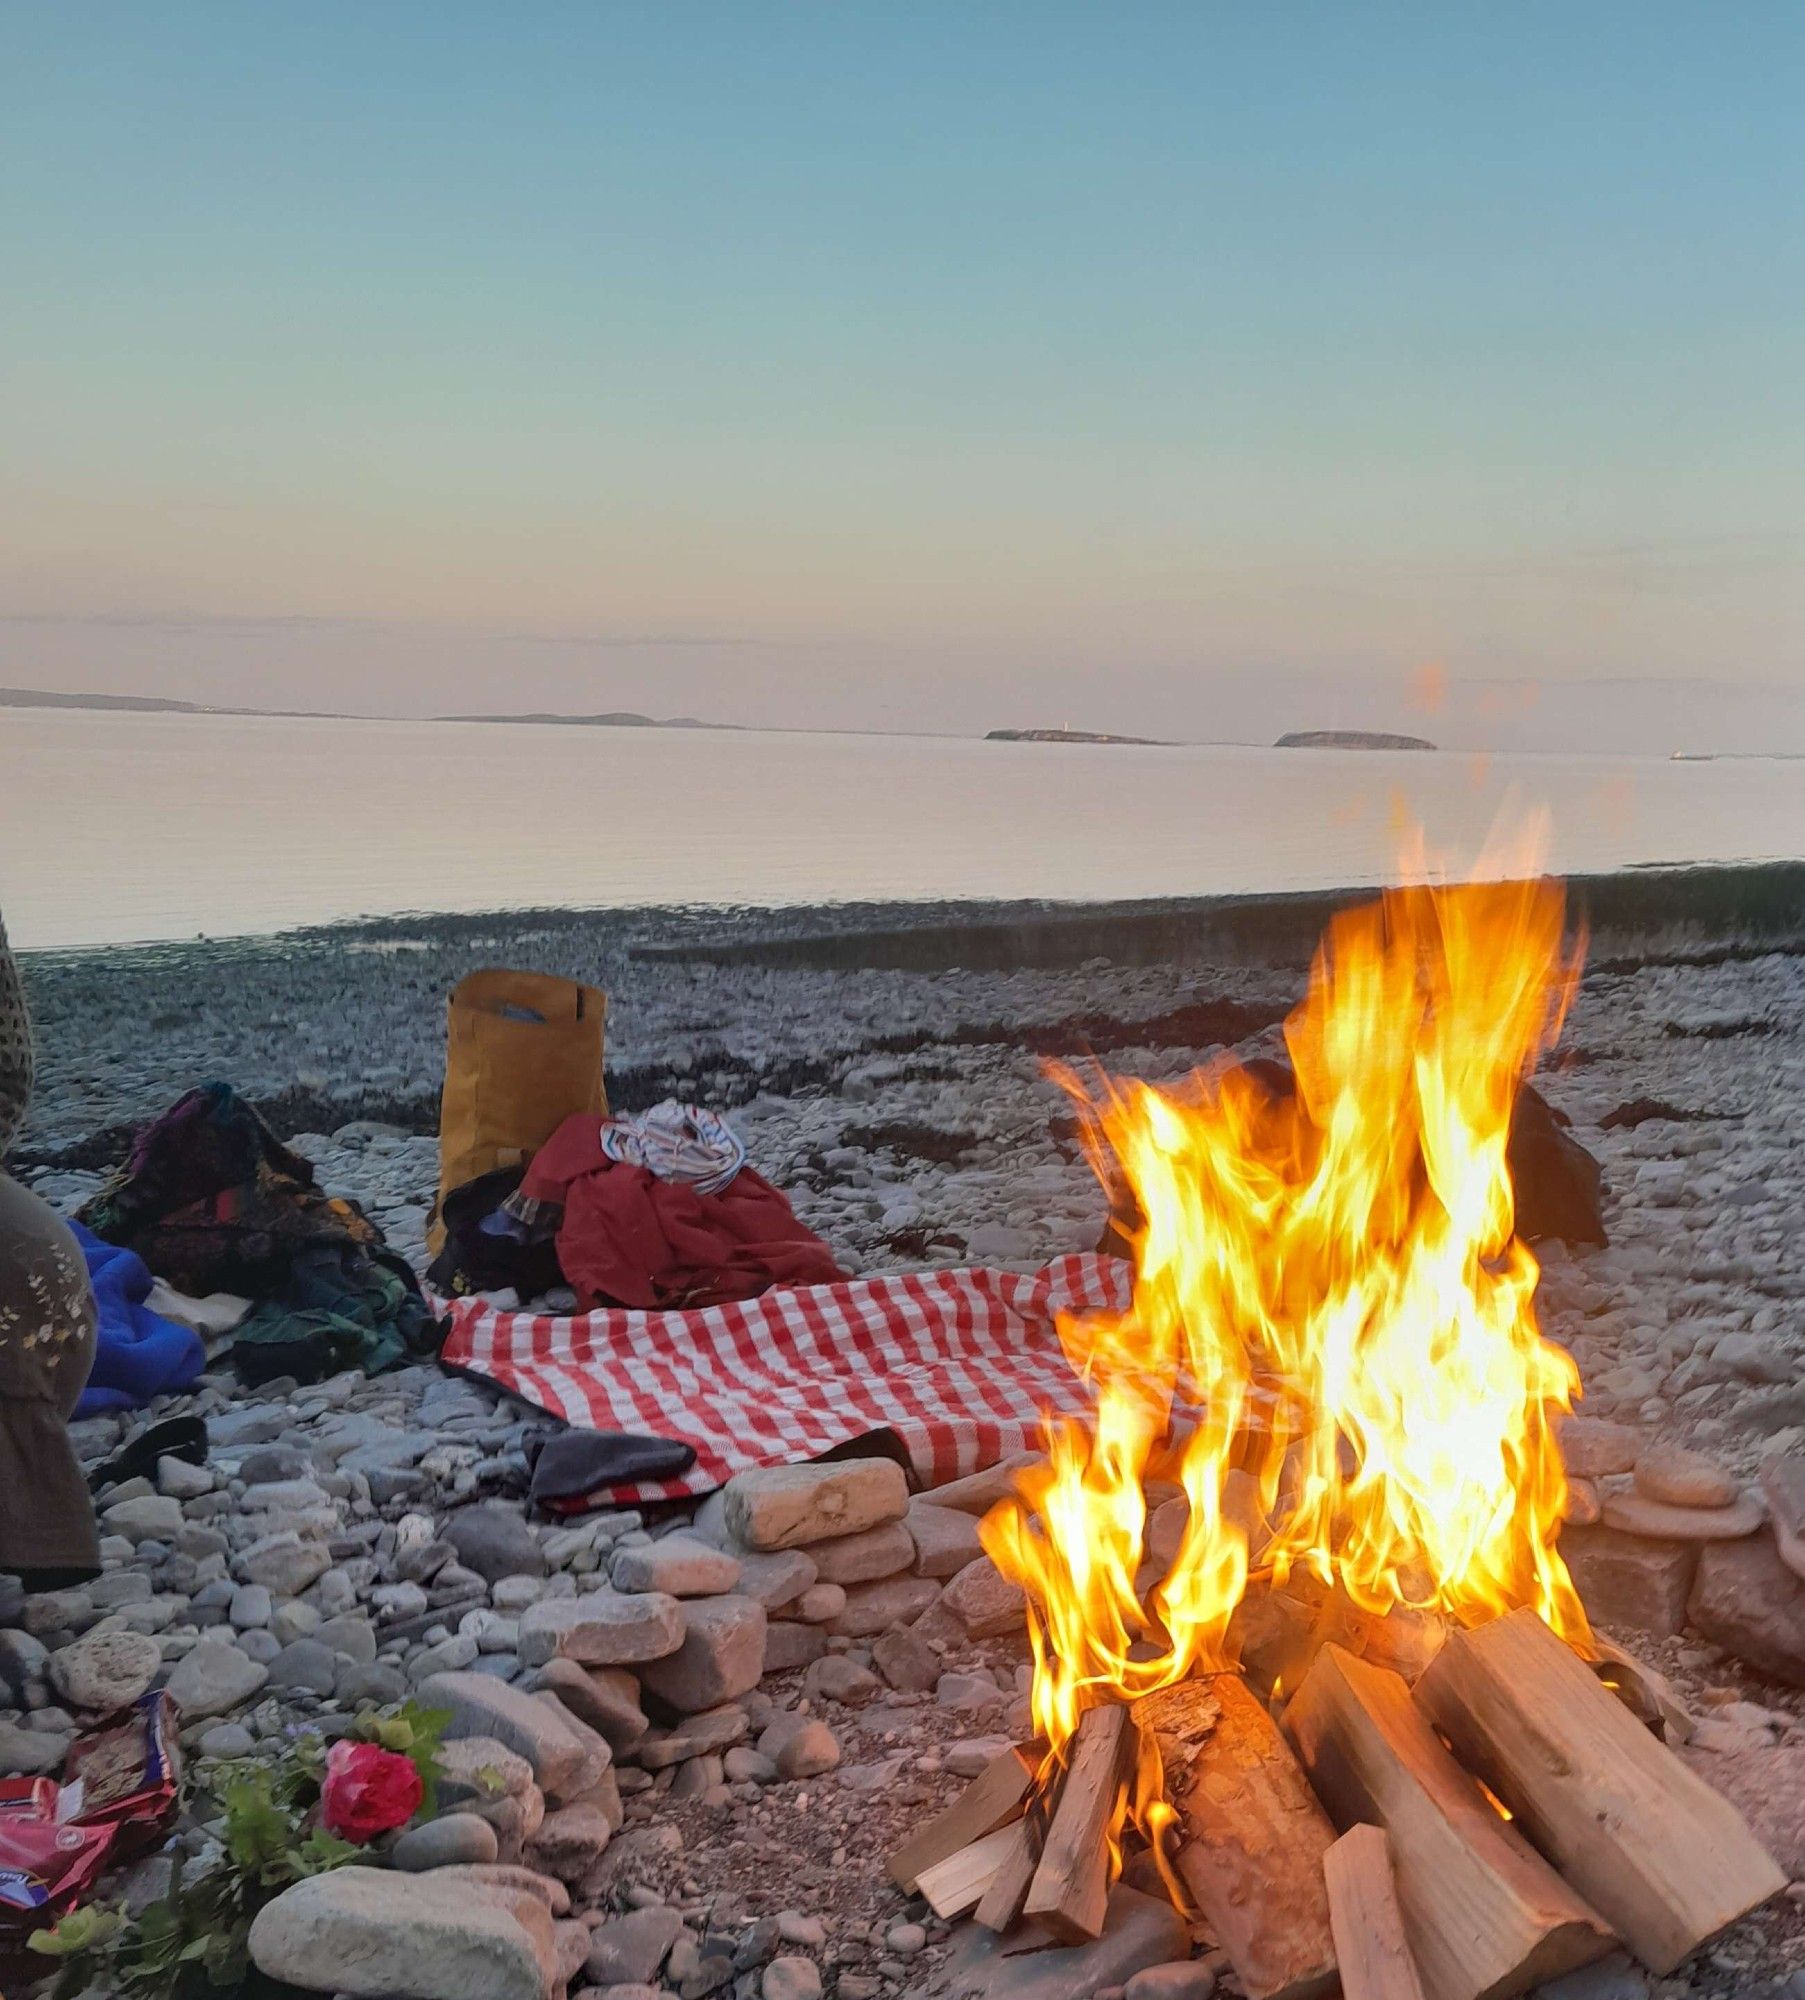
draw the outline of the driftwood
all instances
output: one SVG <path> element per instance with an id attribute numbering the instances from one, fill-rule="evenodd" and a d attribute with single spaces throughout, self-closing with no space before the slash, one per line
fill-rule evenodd
<path id="1" fill-rule="evenodd" d="M 1094 1939 L 1102 1933 L 1110 1884 L 1110 1834 L 1114 1831 L 1137 1743 L 1133 1718 L 1126 1704 L 1110 1702 L 1086 1710 L 1067 1750 L 1067 1762 L 1039 1858 L 1022 1905 L 1023 1917 L 1040 1922 L 1053 1936 L 1069 1943 Z"/>
<path id="2" fill-rule="evenodd" d="M 1136 1703 L 1136 1720 L 1159 1742 L 1169 1802 L 1179 1817 L 1176 1870 L 1227 1954 L 1249 2000 L 1311 2000 L 1334 1991 L 1336 1965 L 1323 1872 L 1324 1856 L 1334 1840 L 1333 1829 L 1268 1713 L 1237 1675 L 1223 1674 L 1179 1684 Z"/>
<path id="3" fill-rule="evenodd" d="M 1322 1798 L 1340 1826 L 1374 1823 L 1388 1832 L 1406 1931 L 1428 2000 L 1503 2000 L 1604 1955 L 1614 1942 L 1605 1924 L 1537 1855 L 1453 1760 L 1417 1709 L 1402 1678 L 1330 1646 L 1318 1657 L 1286 1712 L 1286 1728 Z"/>
<path id="4" fill-rule="evenodd" d="M 913 1834 L 889 1856 L 888 1867 L 893 1880 L 908 1894 L 916 1889 L 920 1875 L 1022 1814 L 1034 1783 L 1034 1767 L 1027 1752 L 1013 1748 L 996 1756 L 954 1802 Z"/>
<path id="5" fill-rule="evenodd" d="M 1343 2000 L 1426 2000 L 1405 1931 L 1386 1834 L 1378 1827 L 1362 1823 L 1349 1829 L 1325 1854 L 1324 1872 Z"/>
<path id="6" fill-rule="evenodd" d="M 1533 1611 L 1522 1610 L 1451 1639 L 1418 1684 L 1417 1701 L 1461 1757 L 1512 1811 L 1528 1836 L 1610 1921 L 1634 1951 L 1655 1973 L 1667 1973 L 1699 1945 L 1784 1888 L 1787 1879 L 1733 1806 L 1655 1739 Z"/>

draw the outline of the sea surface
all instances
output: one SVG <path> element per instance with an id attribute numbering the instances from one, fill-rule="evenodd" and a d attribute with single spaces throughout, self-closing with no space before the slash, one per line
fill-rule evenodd
<path id="1" fill-rule="evenodd" d="M 1044 898 L 1084 901 L 1335 887 L 1394 876 L 1403 825 L 1414 822 L 1455 869 L 1471 865 L 1495 823 L 1546 813 L 1548 865 L 1567 873 L 1645 864 L 1805 858 L 1805 761 L 1752 758 L 1681 762 L 1613 757 L 996 743 L 940 737 L 320 720 L 0 709 L 0 909 L 16 947 L 47 948 L 268 932 L 358 916 L 536 907 Z"/>

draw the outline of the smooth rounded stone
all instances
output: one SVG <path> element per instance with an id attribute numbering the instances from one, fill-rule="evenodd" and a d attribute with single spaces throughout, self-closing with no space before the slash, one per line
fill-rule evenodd
<path id="1" fill-rule="evenodd" d="M 380 1661 L 354 1667 L 346 1676 L 338 1691 L 340 1701 L 353 1708 L 372 1705 L 382 1707 L 398 1704 L 408 1696 L 408 1685 L 405 1675 L 400 1669 Z"/>
<path id="2" fill-rule="evenodd" d="M 910 1922 L 901 1922 L 890 1925 L 885 1934 L 885 1947 L 899 1957 L 911 1957 L 917 1955 L 927 1946 L 927 1933 L 921 1925 Z"/>
<path id="3" fill-rule="evenodd" d="M 842 1748 L 831 1729 L 817 1718 L 786 1714 L 778 1717 L 762 1733 L 756 1746 L 760 1754 L 771 1759 L 780 1778 L 791 1780 L 820 1775 L 837 1767 L 842 1759 Z"/>
<path id="4" fill-rule="evenodd" d="M 910 1499 L 904 1525 L 911 1537 L 915 1553 L 913 1567 L 918 1574 L 945 1581 L 982 1554 L 976 1517 L 958 1509 L 937 1505 L 931 1497 Z"/>
<path id="5" fill-rule="evenodd" d="M 943 1587 L 932 1580 L 906 1574 L 848 1588 L 846 1603 L 841 1612 L 824 1629 L 837 1636 L 851 1638 L 871 1636 L 890 1628 L 909 1624 L 940 1599 Z"/>
<path id="6" fill-rule="evenodd" d="M 986 1736 L 966 1739 L 951 1745 L 945 1750 L 943 1759 L 946 1770 L 956 1777 L 974 1778 L 984 1771 L 992 1761 L 1010 1748 L 1010 1739 L 1005 1736 Z"/>
<path id="7" fill-rule="evenodd" d="M 332 1565 L 331 1553 L 324 1542 L 305 1540 L 291 1531 L 280 1531 L 258 1541 L 240 1555 L 233 1568 L 243 1582 L 264 1585 L 275 1594 L 287 1597 L 296 1596 L 323 1576 Z"/>
<path id="8" fill-rule="evenodd" d="M 492 1864 L 455 1864 L 445 1869 L 434 1871 L 436 1887 L 463 1885 L 475 1890 L 503 1890 L 513 1894 L 525 1894 L 537 1901 L 553 1919 L 568 1916 L 572 1906 L 568 1888 L 555 1878 L 517 1864 L 496 1863 Z"/>
<path id="9" fill-rule="evenodd" d="M 329 1648 L 312 1639 L 299 1639 L 282 1648 L 269 1663 L 269 1686 L 282 1691 L 309 1692 L 325 1697 L 335 1691 L 341 1669 L 339 1660 Z"/>
<path id="10" fill-rule="evenodd" d="M 496 1581 L 491 1588 L 490 1599 L 495 1610 L 503 1615 L 516 1616 L 547 1594 L 547 1580 L 541 1577 L 511 1576 Z"/>
<path id="11" fill-rule="evenodd" d="M 828 1931 L 825 1923 L 819 1916 L 793 1910 L 786 1910 L 778 1913 L 776 1920 L 778 1935 L 783 1942 L 807 1948 L 819 1948 L 827 1943 Z"/>
<path id="12" fill-rule="evenodd" d="M 1634 1491 L 1650 1500 L 1673 1507 L 1710 1509 L 1730 1507 L 1739 1497 L 1738 1483 L 1727 1471 L 1701 1454 L 1668 1443 L 1648 1446 L 1637 1461 L 1634 1476 Z"/>
<path id="13" fill-rule="evenodd" d="M 198 1748 L 203 1756 L 222 1759 L 235 1759 L 250 1756 L 256 1748 L 256 1739 L 250 1730 L 238 1723 L 219 1723 L 202 1732 L 199 1738 Z"/>
<path id="14" fill-rule="evenodd" d="M 812 1559 L 798 1550 L 759 1552 L 734 1549 L 733 1553 L 741 1566 L 737 1594 L 752 1597 L 772 1613 L 785 1610 L 817 1581 L 817 1569 Z"/>
<path id="15" fill-rule="evenodd" d="M 470 1672 L 448 1672 L 433 1676 L 421 1685 L 420 1697 L 425 1707 L 448 1709 L 452 1715 L 444 1733 L 448 1741 L 474 1736 L 494 1739 L 526 1760 L 539 1784 L 548 1792 L 561 1792 L 590 1770 L 596 1760 L 576 1731 L 582 1727 L 552 1699 L 531 1695 L 486 1675 Z M 592 1784 L 609 1762 L 606 1745 L 588 1731 L 603 1757 L 589 1780 Z"/>
<path id="16" fill-rule="evenodd" d="M 212 1491 L 215 1484 L 215 1475 L 208 1467 L 193 1465 L 184 1460 L 165 1456 L 158 1460 L 156 1481 L 159 1494 L 178 1500 L 197 1498 Z"/>
<path id="17" fill-rule="evenodd" d="M 531 1865 L 568 1883 L 579 1882 L 599 1860 L 612 1839 L 614 1828 L 607 1814 L 589 1804 L 574 1804 L 547 1813 L 527 1847 Z"/>
<path id="18" fill-rule="evenodd" d="M 17 1705 L 27 1684 L 45 1674 L 49 1653 L 41 1640 L 22 1630 L 0 1628 L 0 1684 Z"/>
<path id="19" fill-rule="evenodd" d="M 763 1659 L 763 1672 L 770 1674 L 782 1673 L 806 1666 L 823 1657 L 827 1649 L 827 1634 L 824 1628 L 791 1621 L 774 1621 L 767 1626 Z"/>
<path id="20" fill-rule="evenodd" d="M 439 1795 L 443 1804 L 454 1805 L 470 1800 L 489 1801 L 499 1797 L 522 1797 L 535 1785 L 532 1763 L 495 1738 L 472 1736 L 449 1740 L 441 1746 Z"/>
<path id="21" fill-rule="evenodd" d="M 162 1666 L 162 1650 L 153 1637 L 129 1630 L 93 1630 L 49 1658 L 49 1678 L 58 1693 L 76 1710 L 106 1715 L 133 1702 L 148 1690 Z"/>
<path id="22" fill-rule="evenodd" d="M 801 1594 L 789 1611 L 789 1615 L 803 1623 L 827 1625 L 844 1611 L 846 1600 L 846 1588 L 836 1583 L 817 1583 Z"/>
<path id="23" fill-rule="evenodd" d="M 1719 1338 L 1710 1358 L 1711 1373 L 1715 1378 L 1738 1377 L 1751 1382 L 1783 1386 L 1793 1382 L 1799 1372 L 1799 1363 L 1784 1342 L 1768 1334 L 1733 1332 Z"/>
<path id="24" fill-rule="evenodd" d="M 941 1657 L 927 1641 L 908 1628 L 902 1628 L 877 1636 L 871 1648 L 874 1667 L 891 1687 L 900 1692 L 926 1692 L 935 1689 L 942 1672 Z"/>
<path id="25" fill-rule="evenodd" d="M 1124 2000 L 1212 2000 L 1217 1982 L 1215 1968 L 1203 1960 L 1184 1960 L 1146 1968 L 1130 1977 L 1124 1990 Z"/>
<path id="26" fill-rule="evenodd" d="M 139 1497 L 117 1501 L 105 1507 L 100 1516 L 101 1525 L 107 1533 L 122 1536 L 137 1546 L 154 1539 L 169 1542 L 181 1532 L 185 1524 L 181 1502 L 175 1498 L 149 1493 Z"/>
<path id="27" fill-rule="evenodd" d="M 9 1722 L 0 1722 L 0 1775 L 22 1777 L 53 1775 L 62 1769 L 72 1737 L 19 1727 Z"/>
<path id="28" fill-rule="evenodd" d="M 852 1707 L 864 1707 L 880 1691 L 882 1684 L 877 1675 L 842 1655 L 829 1655 L 812 1664 L 805 1673 L 803 1682 L 804 1692 L 812 1700 L 826 1700 Z"/>
<path id="29" fill-rule="evenodd" d="M 761 1752 L 744 1745 L 739 1745 L 728 1750 L 723 1757 L 724 1778 L 736 1783 L 768 1784 L 776 1779 L 778 1774 L 775 1762 Z"/>
<path id="30" fill-rule="evenodd" d="M 237 1476 L 248 1486 L 272 1485 L 306 1477 L 312 1469 L 312 1461 L 306 1453 L 293 1447 L 284 1445 L 263 1445 L 248 1451 L 240 1462 Z"/>
<path id="31" fill-rule="evenodd" d="M 273 1608 L 269 1626 L 272 1635 L 283 1645 L 289 1645 L 298 1640 L 315 1637 L 322 1622 L 321 1613 L 311 1605 L 299 1600 L 290 1600 Z"/>
<path id="32" fill-rule="evenodd" d="M 310 1635 L 337 1654 L 361 1666 L 367 1666 L 376 1660 L 378 1650 L 374 1628 L 367 1619 L 360 1616 L 343 1614 L 322 1620 Z"/>
<path id="33" fill-rule="evenodd" d="M 946 1584 L 941 1601 L 945 1609 L 955 1614 L 971 1639 L 1019 1634 L 1025 1627 L 1026 1598 L 1021 1586 L 1003 1577 L 987 1555 L 968 1565 Z"/>
<path id="34" fill-rule="evenodd" d="M 247 1658 L 266 1668 L 282 1651 L 281 1645 L 272 1633 L 266 1630 L 254 1630 L 238 1635 L 237 1646 Z"/>
<path id="35" fill-rule="evenodd" d="M 752 1599 L 734 1594 L 690 1601 L 687 1610 L 687 1628 L 680 1648 L 664 1657 L 647 1661 L 640 1669 L 641 1683 L 649 1693 L 683 1715 L 730 1703 L 756 1686 L 764 1670 L 766 1619 L 764 1607 Z"/>
<path id="36" fill-rule="evenodd" d="M 459 1562 L 490 1584 L 512 1576 L 543 1577 L 547 1567 L 546 1554 L 519 1511 L 506 1503 L 494 1502 L 471 1507 L 453 1515 L 443 1524 L 442 1535 L 456 1551 Z"/>
<path id="37" fill-rule="evenodd" d="M 267 1627 L 270 1623 L 274 1608 L 270 1590 L 262 1584 L 245 1584 L 239 1586 L 234 1593 L 228 1608 L 228 1619 L 235 1629 L 242 1632 Z"/>
<path id="38" fill-rule="evenodd" d="M 617 1755 L 628 1751 L 644 1737 L 650 1725 L 641 1705 L 638 1679 L 622 1668 L 585 1666 L 556 1656 L 538 1669 L 538 1687 L 554 1694 L 570 1712 L 606 1739 Z"/>
<path id="39" fill-rule="evenodd" d="M 525 1609 L 519 1620 L 519 1653 L 524 1664 L 538 1667 L 555 1656 L 594 1666 L 641 1664 L 675 1654 L 684 1642 L 686 1629 L 685 1609 L 676 1598 L 657 1592 L 627 1593 L 604 1589 L 575 1598 L 545 1599 Z"/>
<path id="40" fill-rule="evenodd" d="M 173 1667 L 165 1685 L 186 1723 L 232 1712 L 260 1691 L 268 1679 L 268 1667 L 251 1659 L 242 1649 L 222 1640 L 205 1637 Z"/>
<path id="41" fill-rule="evenodd" d="M 451 1812 L 402 1834 L 390 1852 L 391 1865 L 404 1872 L 418 1873 L 453 1865 L 483 1865 L 497 1862 L 498 1842 L 494 1827 L 475 1814 Z"/>
<path id="42" fill-rule="evenodd" d="M 736 1540 L 751 1549 L 768 1551 L 795 1548 L 856 1533 L 905 1517 L 908 1501 L 907 1480 L 901 1467 L 885 1457 L 756 1468 L 736 1475 L 724 1490 L 723 1512 L 726 1525 Z"/>
<path id="43" fill-rule="evenodd" d="M 681 1598 L 723 1594 L 736 1589 L 740 1575 L 741 1563 L 732 1555 L 691 1535 L 674 1534 L 644 1545 L 615 1548 L 608 1568 L 614 1590 L 625 1593 L 651 1592 Z"/>
<path id="44" fill-rule="evenodd" d="M 974 1673 L 948 1672 L 940 1675 L 935 1686 L 936 1705 L 942 1709 L 975 1715 L 1003 1706 L 1009 1697 L 987 1676 Z"/>
<path id="45" fill-rule="evenodd" d="M 1771 1539 L 1764 1535 L 1735 1541 L 1710 1543 L 1702 1550 L 1688 1606 L 1688 1622 L 1697 1632 L 1759 1670 L 1791 1686 L 1805 1688 L 1805 1583 L 1785 1565 Z"/>
<path id="46" fill-rule="evenodd" d="M 1650 1539 L 1673 1541 L 1703 1541 L 1736 1540 L 1755 1533 L 1765 1522 L 1765 1510 L 1756 1498 L 1744 1494 L 1728 1506 L 1686 1507 L 1665 1505 L 1634 1490 L 1606 1496 L 1601 1509 L 1605 1526 Z"/>
<path id="47" fill-rule="evenodd" d="M 1560 1422 L 1556 1436 L 1565 1468 L 1570 1476 L 1594 1478 L 1632 1472 L 1644 1446 L 1644 1434 L 1639 1428 L 1598 1418 L 1571 1415 Z"/>
<path id="48" fill-rule="evenodd" d="M 314 1991 L 352 1996 L 352 2000 L 542 2000 L 557 1982 L 549 1915 L 539 1910 L 543 1931 L 537 1938 L 512 1904 L 530 1905 L 531 1898 L 499 1889 L 479 1897 L 467 1883 L 351 1867 L 306 1879 L 283 1892 L 259 1912 L 250 1932 L 250 1957 L 264 1976 Z"/>
<path id="49" fill-rule="evenodd" d="M 669 1795 L 672 1800 L 703 1798 L 724 1780 L 724 1764 L 720 1755 L 704 1754 L 685 1760 L 676 1768 Z"/>
<path id="50" fill-rule="evenodd" d="M 773 1958 L 764 1968 L 760 1982 L 761 2000 L 819 2000 L 823 1990 L 821 1974 L 815 1962 L 805 1956 L 790 1954 Z"/>
<path id="51" fill-rule="evenodd" d="M 909 1570 L 914 1563 L 915 1544 L 904 1521 L 891 1521 L 865 1531 L 806 1546 L 804 1551 L 816 1564 L 819 1583 L 846 1586 L 880 1580 Z"/>

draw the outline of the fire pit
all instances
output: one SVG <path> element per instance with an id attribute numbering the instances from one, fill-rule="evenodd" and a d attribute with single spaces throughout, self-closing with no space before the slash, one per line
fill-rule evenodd
<path id="1" fill-rule="evenodd" d="M 1066 1075 L 1101 1173 L 1129 1190 L 1139 1215 L 1131 1306 L 1062 1327 L 1068 1358 L 1095 1390 L 1091 1420 L 1049 1424 L 1046 1454 L 983 1523 L 985 1549 L 1028 1596 L 1036 1742 L 1001 1758 L 892 1864 L 941 1913 L 1070 1941 L 1098 1936 L 1118 1875 L 1193 1909 L 1225 1949 L 1250 2000 L 1294 2000 L 1335 1990 L 1465 2000 L 1514 1994 L 1624 1944 L 1660 1973 L 1785 1884 L 1733 1808 L 1688 1771 L 1627 1701 L 1647 1691 L 1606 1667 L 1557 1546 L 1568 1491 L 1556 1436 L 1581 1387 L 1573 1360 L 1538 1328 L 1535 1255 L 1517 1236 L 1507 1149 L 1517 1091 L 1556 1039 L 1581 966 L 1558 884 L 1520 869 L 1497 881 L 1400 888 L 1334 922 L 1285 1033 L 1290 1078 L 1229 1059 L 1179 1091 Z"/>

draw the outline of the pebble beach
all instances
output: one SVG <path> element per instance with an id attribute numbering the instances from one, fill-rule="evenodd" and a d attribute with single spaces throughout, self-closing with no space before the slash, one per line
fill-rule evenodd
<path id="1" fill-rule="evenodd" d="M 244 1754 L 303 1720 L 433 1687 L 474 1703 L 556 1685 L 564 1652 L 534 1636 L 600 1588 L 693 1605 L 757 1600 L 766 1651 L 748 1684 L 640 1731 L 580 1689 L 571 1698 L 612 1752 L 611 1787 L 548 1775 L 500 1714 L 469 1733 L 508 1744 L 511 1790 L 473 1815 L 485 1830 L 441 1837 L 459 1865 L 523 1862 L 546 1881 L 551 1947 L 570 1994 L 741 1993 L 785 2000 L 978 1990 L 951 1928 L 907 1902 L 883 1874 L 887 1848 L 1021 1727 L 1026 1655 L 1015 1608 L 999 1619 L 964 1569 L 978 1550 L 947 1508 L 883 1510 L 867 1529 L 889 1553 L 816 1548 L 800 1588 L 739 1573 L 679 1592 L 672 1565 L 733 1538 L 620 1510 L 565 1528 L 526 1524 L 514 1493 L 529 1411 L 430 1369 L 247 1394 L 222 1366 L 169 1408 L 207 1416 L 210 1465 L 101 1499 L 108 1571 L 97 1584 L 15 1608 L 0 1647 L 0 1769 L 50 1768 L 78 1719 L 56 1661 L 104 1620 L 155 1641 L 157 1670 L 192 1683 L 186 1734 L 199 1759 Z M 12 1167 L 65 1213 L 95 1190 L 136 1125 L 210 1077 L 230 1081 L 419 1267 L 435 1185 L 444 995 L 466 970 L 501 963 L 570 975 L 606 990 L 608 1090 L 619 1110 L 684 1096 L 727 1113 L 756 1164 L 854 1272 L 973 1262 L 1028 1268 L 1097 1242 L 1107 1212 L 1048 1057 L 1164 1080 L 1281 1020 L 1302 989 L 1296 949 L 1114 955 L 1108 914 L 1057 963 L 1000 971 L 942 949 L 920 966 L 848 964 L 823 938 L 1020 920 L 1020 909 L 908 907 L 396 919 L 278 938 L 23 957 L 40 1052 L 38 1091 Z M 1601 933 L 1542 1090 L 1604 1169 L 1607 1248 L 1542 1244 L 1541 1324 L 1579 1363 L 1585 1420 L 1640 1440 L 1594 1482 L 1608 1523 L 1641 1452 L 1695 1452 L 1750 1495 L 1767 1465 L 1805 1449 L 1805 1151 L 1805 941 L 1692 925 L 1671 935 Z M 1594 1990 L 1625 1995 L 1792 1996 L 1805 1944 L 1805 1587 L 1796 1578 L 1737 1628 L 1621 1634 L 1711 1720 L 1691 1758 L 1749 1814 L 1796 1887 L 1666 1979 Z M 133 1425 L 108 1417 L 79 1427 L 84 1457 L 103 1457 Z M 936 1615 L 947 1644 L 926 1663 L 895 1634 Z M 736 944 L 780 934 L 796 942 L 787 959 L 735 958 Z M 291 1549 L 284 1513 L 317 1518 Z M 770 1843 L 787 1854 L 783 1883 L 770 1882 Z"/>

